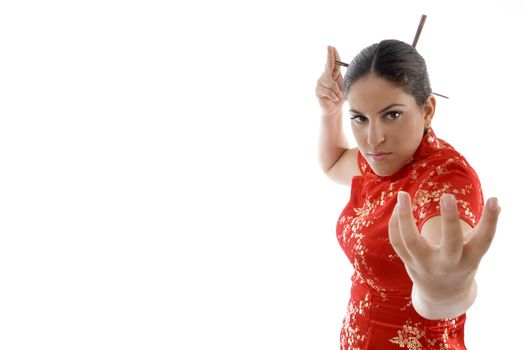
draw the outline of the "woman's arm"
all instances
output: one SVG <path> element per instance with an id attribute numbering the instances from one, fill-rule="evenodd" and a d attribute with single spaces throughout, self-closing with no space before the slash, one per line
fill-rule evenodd
<path id="1" fill-rule="evenodd" d="M 322 113 L 320 134 L 319 153 L 319 161 L 322 169 L 327 175 L 333 166 L 347 150 L 348 146 L 346 138 L 342 129 L 342 108 L 345 101 L 341 89 L 343 82 L 343 77 L 340 71 L 340 66 L 335 64 L 335 60 L 340 60 L 339 55 L 336 49 L 331 46 L 327 46 L 327 59 L 325 68 L 317 82 L 315 91 L 320 105 Z"/>
<path id="2" fill-rule="evenodd" d="M 321 120 L 319 143 L 319 162 L 324 172 L 328 173 L 332 167 L 344 153 L 348 148 L 348 143 L 343 131 L 342 124 L 342 112 L 341 109 L 332 115 L 322 115 Z"/>

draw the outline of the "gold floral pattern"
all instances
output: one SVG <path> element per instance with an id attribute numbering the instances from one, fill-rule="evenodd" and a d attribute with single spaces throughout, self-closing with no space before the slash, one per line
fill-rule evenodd
<path id="1" fill-rule="evenodd" d="M 427 350 L 466 349 L 463 342 L 465 314 L 453 319 L 437 320 L 427 320 L 417 313 L 411 302 L 412 283 L 403 263 L 391 246 L 388 236 L 388 222 L 394 208 L 398 191 L 403 190 L 411 195 L 415 221 L 419 229 L 432 216 L 440 215 L 439 198 L 445 193 L 453 193 L 457 201 L 460 218 L 475 226 L 480 218 L 484 204 L 479 179 L 462 155 L 446 142 L 437 138 L 430 129 L 434 141 L 430 143 L 422 141 L 411 160 L 400 170 L 391 176 L 381 177 L 376 175 L 363 156 L 359 153 L 358 160 L 362 175 L 353 177 L 350 200 L 338 218 L 336 230 L 338 241 L 353 267 L 351 294 L 340 332 L 340 350 L 373 349 L 423 349 Z"/>
<path id="2" fill-rule="evenodd" d="M 408 320 L 402 327 L 402 329 L 397 332 L 397 336 L 389 339 L 390 342 L 397 345 L 401 348 L 406 348 L 412 350 L 419 350 L 423 349 L 423 345 L 420 338 L 424 338 L 425 332 L 420 326 L 419 328 L 420 323 L 416 323 L 415 325 L 411 325 L 411 321 Z"/>
<path id="3" fill-rule="evenodd" d="M 363 300 L 355 300 L 351 299 L 349 303 L 345 317 L 344 317 L 342 329 L 340 336 L 341 346 L 348 349 L 348 346 L 353 346 L 353 349 L 356 349 L 355 345 L 362 343 L 365 339 L 365 335 L 364 333 L 358 324 L 356 317 L 365 316 L 366 312 L 371 305 L 370 300 L 371 296 L 370 294 L 366 294 Z"/>

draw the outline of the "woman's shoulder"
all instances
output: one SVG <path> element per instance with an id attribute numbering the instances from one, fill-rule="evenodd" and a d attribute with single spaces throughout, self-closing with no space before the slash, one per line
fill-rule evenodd
<path id="1" fill-rule="evenodd" d="M 457 175 L 464 174 L 477 177 L 476 171 L 474 169 L 463 154 L 462 154 L 447 142 L 440 140 L 442 144 L 442 147 L 425 159 L 422 159 L 419 166 L 427 169 L 427 173 L 434 175 L 457 174 Z"/>
<path id="2" fill-rule="evenodd" d="M 454 195 L 459 205 L 461 216 L 465 221 L 470 222 L 474 225 L 478 222 L 483 209 L 484 201 L 481 185 L 478 175 L 463 155 L 451 147 L 445 147 L 421 162 L 416 172 L 420 175 L 413 181 L 413 186 L 416 215 L 420 225 L 428 218 L 432 216 L 440 214 L 439 200 L 444 193 L 450 193 Z"/>

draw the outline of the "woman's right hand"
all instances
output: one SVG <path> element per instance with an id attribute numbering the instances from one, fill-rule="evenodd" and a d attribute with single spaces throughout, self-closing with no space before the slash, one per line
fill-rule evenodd
<path id="1" fill-rule="evenodd" d="M 327 61 L 325 67 L 325 69 L 317 82 L 316 89 L 316 96 L 317 96 L 324 115 L 329 115 L 339 111 L 342 108 L 344 101 L 342 90 L 343 86 L 343 78 L 340 71 L 340 66 L 335 63 L 335 60 L 341 60 L 335 47 L 329 46 L 327 48 Z"/>

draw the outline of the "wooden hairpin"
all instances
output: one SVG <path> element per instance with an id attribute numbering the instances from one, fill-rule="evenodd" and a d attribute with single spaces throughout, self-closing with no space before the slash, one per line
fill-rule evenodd
<path id="1" fill-rule="evenodd" d="M 412 47 L 415 48 L 419 38 L 424 25 L 425 21 L 427 17 L 426 15 L 422 15 L 420 21 L 418 28 L 413 41 Z M 334 60 L 336 64 L 342 66 L 347 67 L 350 65 L 346 63 L 338 60 Z M 430 92 L 433 94 L 448 99 L 450 98 L 448 97 L 434 92 Z"/>

